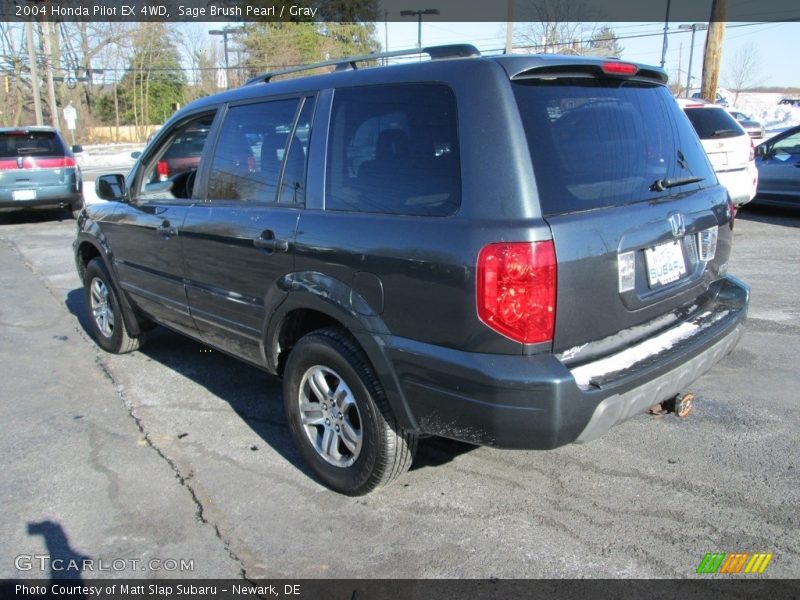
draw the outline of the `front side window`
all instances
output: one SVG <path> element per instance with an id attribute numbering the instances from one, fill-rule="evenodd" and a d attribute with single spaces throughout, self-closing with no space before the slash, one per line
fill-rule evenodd
<path id="1" fill-rule="evenodd" d="M 413 215 L 445 216 L 454 213 L 460 205 L 460 167 L 455 98 L 449 87 L 441 84 L 400 84 L 338 89 L 334 97 L 328 152 L 325 205 L 327 210 Z"/>
<path id="2" fill-rule="evenodd" d="M 139 198 L 145 201 L 163 199 L 187 199 L 193 196 L 195 178 L 214 118 L 214 113 L 196 117 L 181 125 L 170 135 L 145 166 L 139 190 Z"/>
<path id="3" fill-rule="evenodd" d="M 222 126 L 209 173 L 208 196 L 209 201 L 239 201 L 269 203 L 281 202 L 292 203 L 302 202 L 304 195 L 306 160 L 313 102 L 309 99 L 292 98 L 230 107 Z M 301 112 L 302 127 L 295 128 L 295 119 L 302 100 L 304 108 Z M 305 143 L 298 138 L 298 132 L 305 137 Z"/>

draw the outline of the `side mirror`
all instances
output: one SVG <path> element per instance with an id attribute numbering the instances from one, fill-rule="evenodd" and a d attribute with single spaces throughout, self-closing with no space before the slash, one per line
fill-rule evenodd
<path id="1" fill-rule="evenodd" d="M 136 159 L 137 159 L 141 156 L 142 152 L 140 151 L 135 151 L 131 153 L 131 158 Z"/>
<path id="2" fill-rule="evenodd" d="M 75 154 L 83 152 L 83 147 L 80 145 L 73 145 L 71 149 L 71 151 Z"/>
<path id="3" fill-rule="evenodd" d="M 113 201 L 126 201 L 128 196 L 125 180 L 125 176 L 121 174 L 111 174 L 109 175 L 103 175 L 97 178 L 95 182 L 95 190 L 98 197 L 104 200 Z"/>
<path id="4" fill-rule="evenodd" d="M 762 158 L 766 157 L 767 153 L 767 148 L 762 145 L 758 145 L 760 146 L 756 146 L 755 151 L 756 155 L 760 156 Z"/>

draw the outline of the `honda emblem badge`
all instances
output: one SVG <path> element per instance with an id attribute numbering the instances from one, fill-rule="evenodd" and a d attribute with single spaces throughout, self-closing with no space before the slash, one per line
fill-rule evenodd
<path id="1" fill-rule="evenodd" d="M 682 237 L 685 233 L 685 223 L 683 215 L 680 213 L 672 213 L 668 218 L 669 223 L 674 237 L 678 238 Z"/>

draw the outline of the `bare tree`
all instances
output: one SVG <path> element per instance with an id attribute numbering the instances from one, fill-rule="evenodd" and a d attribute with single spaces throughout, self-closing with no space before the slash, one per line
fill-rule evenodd
<path id="1" fill-rule="evenodd" d="M 526 47 L 537 53 L 579 54 L 581 50 L 597 32 L 598 23 L 585 21 L 589 10 L 580 0 L 531 0 L 521 7 L 530 22 L 519 25 L 515 36 L 515 45 Z"/>
<path id="2" fill-rule="evenodd" d="M 29 72 L 26 63 L 23 37 L 24 33 L 21 25 L 0 22 L 0 70 L 4 73 L 2 101 L 0 105 L 0 123 L 13 126 L 18 125 L 22 122 L 26 104 L 26 97 L 30 99 L 30 81 L 22 75 Z"/>
<path id="3" fill-rule="evenodd" d="M 758 49 L 754 43 L 750 42 L 738 50 L 729 64 L 725 76 L 726 86 L 734 92 L 733 104 L 736 105 L 740 93 L 745 90 L 760 85 L 763 81 L 760 74 L 761 64 L 761 58 Z"/>
<path id="4" fill-rule="evenodd" d="M 207 34 L 208 28 L 206 24 L 192 23 L 172 24 L 184 64 L 190 71 L 186 96 L 186 102 L 217 92 L 217 75 L 216 68 L 222 61 L 221 53 L 215 41 Z"/>

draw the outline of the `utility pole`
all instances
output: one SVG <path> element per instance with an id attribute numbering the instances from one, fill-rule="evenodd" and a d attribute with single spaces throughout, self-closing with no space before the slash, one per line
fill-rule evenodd
<path id="1" fill-rule="evenodd" d="M 665 21 L 663 33 L 662 52 L 661 60 L 660 65 L 663 70 L 665 67 L 666 57 L 668 46 L 669 19 L 670 17 L 670 8 L 671 0 L 667 0 Z"/>
<path id="2" fill-rule="evenodd" d="M 36 60 L 33 26 L 31 21 L 27 21 L 25 24 L 30 65 L 31 79 L 31 84 L 34 103 L 34 107 L 37 125 L 42 126 L 44 122 L 42 111 L 38 74 L 38 70 Z"/>
<path id="3" fill-rule="evenodd" d="M 219 35 L 223 36 L 223 41 L 225 62 L 226 88 L 230 89 L 229 57 L 228 40 L 228 35 L 232 34 L 243 33 L 245 30 L 244 26 L 238 27 L 226 27 L 221 30 L 209 30 L 209 35 Z M 238 73 L 240 65 L 237 63 L 237 73 Z"/>
<path id="4" fill-rule="evenodd" d="M 400 13 L 401 16 L 417 16 L 418 20 L 418 40 L 417 47 L 421 49 L 422 47 L 421 39 L 422 23 L 422 17 L 425 15 L 439 15 L 440 11 L 437 9 L 421 9 L 419 10 L 401 10 Z"/>
<path id="5" fill-rule="evenodd" d="M 504 54 L 511 54 L 513 50 L 513 42 L 514 8 L 514 0 L 507 0 L 507 11 L 506 34 L 506 40 Z"/>
<path id="6" fill-rule="evenodd" d="M 715 103 L 719 79 L 719 75 L 727 9 L 727 0 L 712 0 L 711 14 L 705 46 L 701 90 L 702 98 Z"/>

